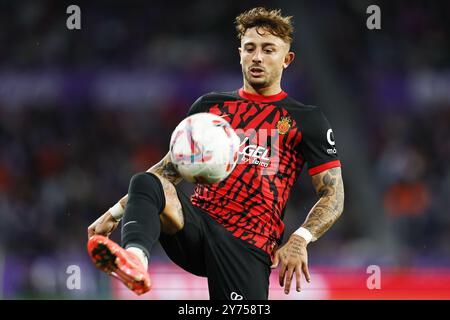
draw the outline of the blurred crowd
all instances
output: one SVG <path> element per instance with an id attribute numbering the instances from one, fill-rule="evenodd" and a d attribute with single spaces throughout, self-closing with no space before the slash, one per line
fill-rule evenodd
<path id="1" fill-rule="evenodd" d="M 82 5 L 82 30 L 67 31 L 65 7 L 57 1 L 0 2 L 0 264 L 19 262 L 25 265 L 43 257 L 53 258 L 73 254 L 85 261 L 86 227 L 99 215 L 112 205 L 126 192 L 130 177 L 157 162 L 167 151 L 171 131 L 184 116 L 191 103 L 201 94 L 212 90 L 225 91 L 239 88 L 241 81 L 233 19 L 242 9 L 250 8 L 255 2 L 215 2 L 213 6 L 207 1 L 148 4 L 144 2 L 119 3 L 99 2 Z M 329 2 L 319 1 L 305 5 L 316 21 L 324 20 L 320 26 L 330 60 L 345 88 L 358 104 L 363 131 L 354 134 L 365 136 L 374 186 L 387 219 L 401 252 L 390 260 L 392 264 L 442 266 L 450 267 L 450 40 L 450 22 L 444 15 L 450 8 L 443 2 L 435 6 L 415 1 L 402 5 L 398 2 L 382 4 L 382 29 L 370 35 L 365 27 L 365 10 L 358 1 Z M 346 256 L 341 249 L 358 240 L 345 226 L 345 211 L 341 220 L 314 249 L 314 262 L 345 265 L 352 257 Z M 309 182 L 301 182 L 290 203 L 285 227 L 290 231 L 301 223 L 316 198 Z M 308 80 L 308 74 L 298 67 L 286 76 L 284 88 L 300 101 L 313 104 L 317 95 Z M 31 274 L 19 283 L 32 293 Z M 302 21 L 295 21 L 295 6 L 285 12 L 294 15 L 295 27 L 302 28 Z M 287 0 L 266 6 L 290 8 Z M 353 173 L 343 162 L 344 180 Z M 167 259 L 158 247 L 155 259 Z M 187 193 L 193 186 L 184 185 Z M 297 59 L 301 60 L 302 52 L 297 52 Z M 345 185 L 350 190 L 358 186 Z"/>

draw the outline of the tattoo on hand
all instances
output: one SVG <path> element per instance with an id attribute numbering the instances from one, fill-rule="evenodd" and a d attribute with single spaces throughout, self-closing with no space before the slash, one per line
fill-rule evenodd
<path id="1" fill-rule="evenodd" d="M 287 253 L 288 253 L 290 257 L 294 257 L 303 256 L 303 251 L 301 250 L 305 247 L 304 246 L 300 240 L 295 238 L 293 238 L 289 240 L 290 244 L 287 248 Z"/>

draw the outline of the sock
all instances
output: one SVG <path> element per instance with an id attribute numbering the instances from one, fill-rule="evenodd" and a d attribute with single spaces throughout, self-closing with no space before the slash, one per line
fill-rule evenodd
<path id="1" fill-rule="evenodd" d="M 148 267 L 148 258 L 143 250 L 137 247 L 135 247 L 129 246 L 126 250 L 136 255 L 144 266 L 145 268 L 146 271 Z"/>
<path id="2" fill-rule="evenodd" d="M 160 219 L 159 215 L 165 207 L 165 200 L 164 191 L 161 182 L 154 174 L 147 173 L 139 173 L 133 176 L 130 183 L 128 194 L 128 201 L 125 210 L 122 227 L 122 246 L 126 249 L 133 247 L 142 250 L 146 257 L 150 257 L 150 252 L 159 238 L 161 230 Z"/>

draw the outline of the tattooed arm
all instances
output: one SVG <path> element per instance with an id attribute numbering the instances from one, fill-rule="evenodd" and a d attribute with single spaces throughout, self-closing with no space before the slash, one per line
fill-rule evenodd
<path id="1" fill-rule="evenodd" d="M 308 230 L 313 236 L 312 241 L 314 241 L 321 237 L 335 222 L 342 213 L 344 204 L 344 190 L 341 172 L 341 168 L 337 167 L 312 176 L 312 182 L 315 188 L 316 192 L 320 198 L 311 210 L 302 226 Z"/>
<path id="2" fill-rule="evenodd" d="M 334 223 L 342 213 L 344 200 L 344 191 L 340 168 L 333 168 L 312 176 L 312 182 L 320 199 L 318 201 L 311 210 L 302 226 L 312 234 L 312 242 L 321 237 Z M 285 286 L 285 294 L 289 293 L 294 272 L 296 276 L 296 285 L 297 291 L 300 291 L 300 274 L 303 272 L 307 281 L 310 282 L 310 276 L 308 268 L 307 241 L 300 236 L 293 234 L 285 245 L 275 252 L 272 268 L 275 268 L 281 261 L 281 268 L 279 276 L 279 280 L 280 286 Z"/>
<path id="3" fill-rule="evenodd" d="M 96 234 L 100 234 L 108 236 L 116 229 L 119 223 L 111 214 L 110 210 L 108 210 L 94 222 L 88 227 L 88 238 Z M 147 171 L 163 177 L 175 185 L 182 181 L 182 178 L 175 169 L 171 161 L 169 152 L 160 162 L 153 166 L 149 169 Z M 120 204 L 124 209 L 128 200 L 128 195 L 126 195 L 119 200 Z"/>

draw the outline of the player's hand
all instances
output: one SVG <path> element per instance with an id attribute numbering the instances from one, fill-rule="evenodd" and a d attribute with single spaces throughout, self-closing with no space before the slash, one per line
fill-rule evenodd
<path id="1" fill-rule="evenodd" d="M 301 288 L 300 280 L 302 271 L 309 284 L 310 280 L 310 276 L 308 268 L 307 245 L 306 241 L 301 237 L 297 235 L 292 235 L 286 244 L 279 249 L 276 250 L 271 268 L 276 268 L 281 261 L 281 269 L 279 275 L 279 280 L 280 286 L 284 286 L 285 294 L 289 294 L 292 280 L 295 272 L 296 280 L 296 290 L 299 292 Z"/>
<path id="2" fill-rule="evenodd" d="M 116 229 L 120 222 L 116 220 L 111 214 L 109 210 L 101 216 L 94 222 L 88 227 L 88 238 L 89 238 L 94 235 L 102 235 L 107 237 Z"/>

